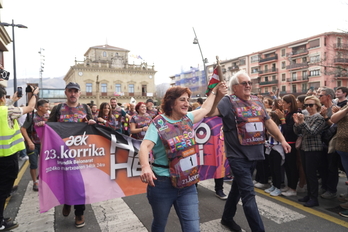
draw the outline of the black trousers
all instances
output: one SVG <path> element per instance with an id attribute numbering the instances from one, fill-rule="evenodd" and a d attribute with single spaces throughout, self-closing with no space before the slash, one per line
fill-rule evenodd
<path id="1" fill-rule="evenodd" d="M 291 152 L 286 154 L 285 155 L 285 161 L 284 166 L 288 182 L 288 187 L 290 187 L 292 189 L 296 190 L 298 179 L 299 181 L 299 171 L 297 167 L 297 150 L 295 146 L 295 144 L 290 144 L 291 148 Z"/>
<path id="2" fill-rule="evenodd" d="M 4 214 L 4 208 L 6 200 L 10 194 L 15 180 L 17 177 L 19 169 L 18 162 L 18 155 L 16 152 L 15 154 L 5 157 L 0 157 L 0 228 L 4 217 L 3 212 Z"/>
<path id="3" fill-rule="evenodd" d="M 74 205 L 75 212 L 75 216 L 79 216 L 84 215 L 85 208 L 85 204 L 81 205 Z"/>
<path id="4" fill-rule="evenodd" d="M 336 193 L 337 191 L 337 186 L 339 181 L 338 168 L 339 161 L 340 157 L 339 156 L 336 152 L 328 154 L 328 150 L 325 146 L 321 154 L 322 158 L 322 163 L 319 169 L 319 174 L 322 180 L 322 186 L 321 188 L 332 193 Z"/>
<path id="5" fill-rule="evenodd" d="M 317 174 L 316 172 L 319 168 L 321 164 L 321 151 L 305 151 L 301 150 L 301 158 L 304 170 L 306 177 L 307 184 L 308 194 L 307 194 L 310 199 L 317 199 L 318 197 L 318 183 Z"/>

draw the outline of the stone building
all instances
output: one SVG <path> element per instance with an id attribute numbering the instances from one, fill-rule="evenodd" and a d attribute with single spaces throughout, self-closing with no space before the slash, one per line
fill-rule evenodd
<path id="1" fill-rule="evenodd" d="M 118 103 L 129 103 L 132 96 L 137 102 L 144 101 L 150 98 L 156 100 L 154 76 L 156 72 L 154 69 L 154 65 L 150 66 L 144 62 L 140 64 L 129 64 L 128 59 L 128 54 L 130 51 L 125 49 L 111 46 L 106 44 L 98 46 L 90 47 L 84 55 L 84 62 L 75 61 L 75 65 L 71 66 L 64 78 L 65 83 L 74 82 L 79 83 L 81 90 L 80 103 L 89 103 L 93 102 L 99 106 L 103 102 L 109 102 L 110 98 L 115 97 L 117 98 Z"/>

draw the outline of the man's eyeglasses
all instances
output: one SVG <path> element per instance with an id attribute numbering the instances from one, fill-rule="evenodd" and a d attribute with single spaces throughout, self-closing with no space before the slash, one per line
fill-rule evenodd
<path id="1" fill-rule="evenodd" d="M 323 96 L 327 96 L 325 95 L 319 95 L 319 99 L 320 98 Z"/>
<path id="2" fill-rule="evenodd" d="M 304 104 L 305 107 L 310 107 L 310 108 L 314 106 L 316 104 Z"/>
<path id="3" fill-rule="evenodd" d="M 251 81 L 245 82 L 247 81 L 243 82 L 242 82 L 238 84 L 242 85 L 246 87 L 248 85 L 252 86 L 252 82 Z"/>

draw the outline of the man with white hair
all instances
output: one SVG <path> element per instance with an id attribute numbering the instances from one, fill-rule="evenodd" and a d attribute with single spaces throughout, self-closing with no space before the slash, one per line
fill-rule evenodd
<path id="1" fill-rule="evenodd" d="M 261 101 L 255 96 L 251 94 L 252 83 L 250 77 L 243 69 L 234 75 L 230 81 L 230 88 L 234 93 L 231 95 L 227 95 L 218 103 L 217 107 L 214 111 L 210 112 L 208 116 L 222 116 L 226 155 L 234 176 L 232 187 L 227 199 L 221 221 L 221 223 L 232 231 L 241 231 L 241 227 L 233 220 L 237 209 L 237 205 L 240 199 L 242 199 L 244 212 L 250 227 L 252 231 L 265 231 L 263 223 L 261 219 L 255 199 L 254 184 L 253 186 L 252 177 L 257 160 L 264 160 L 265 127 L 272 134 L 275 139 L 281 143 L 285 153 L 289 153 L 291 148 L 276 125 L 269 117 Z"/>

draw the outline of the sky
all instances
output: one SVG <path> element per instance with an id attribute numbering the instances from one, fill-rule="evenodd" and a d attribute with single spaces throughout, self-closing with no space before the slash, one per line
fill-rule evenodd
<path id="1" fill-rule="evenodd" d="M 61 0 L 57 1 L 49 0 L 3 0 L 3 7 L 0 11 L 1 22 L 11 23 L 13 18 L 15 24 L 23 24 L 29 28 L 14 28 L 15 38 L 16 62 L 17 78 L 40 77 L 40 48 L 44 49 L 45 61 L 43 78 L 64 77 L 76 59 L 83 62 L 85 53 L 89 47 L 106 44 L 129 50 L 129 54 L 142 56 L 143 60 L 137 59 L 129 59 L 137 63 L 143 61 L 156 67 L 155 84 L 170 82 L 169 77 L 187 70 L 192 66 L 203 69 L 203 64 L 198 45 L 193 44 L 194 35 L 193 27 L 196 33 L 204 58 L 208 58 L 209 64 L 216 62 L 216 55 L 222 60 L 230 59 L 329 31 L 348 31 L 348 1 L 336 0 L 294 0 L 290 1 L 278 0 L 246 0 L 242 1 L 230 0 L 178 0 L 174 1 L 158 0 Z M 7 47 L 9 51 L 4 54 L 5 61 L 4 65 L 5 69 L 13 73 L 13 57 L 12 42 Z M 12 27 L 6 27 L 8 34 L 12 39 Z"/>

